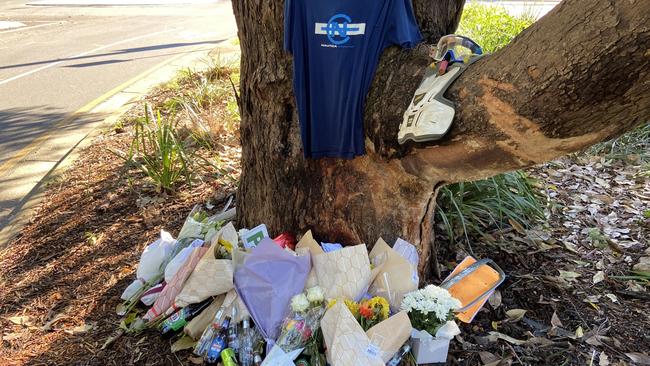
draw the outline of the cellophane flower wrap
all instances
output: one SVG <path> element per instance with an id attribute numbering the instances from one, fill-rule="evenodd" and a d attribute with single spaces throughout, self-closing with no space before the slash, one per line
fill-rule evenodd
<path id="1" fill-rule="evenodd" d="M 447 290 L 437 286 L 429 285 L 424 288 L 408 293 L 404 298 L 401 305 L 401 310 L 408 312 L 409 317 L 412 324 L 415 329 L 427 331 L 430 334 L 435 336 L 438 329 L 447 322 L 454 319 L 454 310 L 459 309 L 461 305 L 460 301 L 452 296 Z"/>
<path id="2" fill-rule="evenodd" d="M 291 300 L 291 313 L 282 323 L 280 335 L 275 344 L 280 347 L 287 353 L 305 347 L 317 332 L 320 326 L 320 321 L 325 312 L 326 308 L 324 305 L 324 290 L 316 285 L 305 292 L 294 296 Z"/>

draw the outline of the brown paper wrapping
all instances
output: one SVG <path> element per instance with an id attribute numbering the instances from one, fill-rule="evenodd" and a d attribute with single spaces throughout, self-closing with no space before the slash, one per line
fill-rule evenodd
<path id="1" fill-rule="evenodd" d="M 318 285 L 323 288 L 326 298 L 331 299 L 347 299 L 356 300 L 362 296 L 368 288 L 372 277 L 370 263 L 367 250 L 365 245 L 361 244 L 360 245 L 350 246 L 331 252 L 322 254 L 312 257 L 312 261 L 318 281 Z"/>
<path id="2" fill-rule="evenodd" d="M 382 265 L 371 284 L 369 291 L 373 296 L 381 296 L 389 300 L 391 310 L 395 312 L 399 310 L 403 297 L 408 293 L 417 290 L 418 283 L 414 278 L 414 274 L 416 269 L 411 263 L 394 250 L 384 241 L 380 238 L 375 245 L 369 255 L 371 261 L 375 263 L 379 257 Z"/>
<path id="3" fill-rule="evenodd" d="M 312 234 L 310 230 L 305 233 L 296 246 L 296 252 L 300 255 L 304 255 L 306 250 L 310 252 L 312 260 L 312 264 L 314 258 L 319 255 L 324 254 L 324 252 L 318 243 L 314 240 Z M 313 266 L 309 274 L 305 285 L 305 289 L 313 287 L 318 285 L 318 278 L 314 267 Z"/>
<path id="4" fill-rule="evenodd" d="M 221 259 L 216 259 L 216 251 L 219 245 L 219 241 L 226 240 L 233 240 L 230 234 L 235 228 L 230 229 L 230 223 L 220 231 L 215 237 L 208 251 L 201 259 L 185 283 L 180 293 L 176 296 L 175 303 L 176 307 L 183 307 L 191 304 L 200 302 L 212 296 L 216 296 L 227 292 L 234 288 L 233 279 L 233 266 L 231 260 Z M 234 240 L 237 240 L 235 235 Z"/>
<path id="5" fill-rule="evenodd" d="M 365 332 L 341 300 L 326 312 L 321 322 L 321 326 L 325 343 L 327 348 L 327 359 L 331 366 L 383 366 L 399 349 L 409 338 L 411 331 L 411 324 L 406 313 L 401 312 L 378 324 Z"/>
<path id="6" fill-rule="evenodd" d="M 383 338 L 383 345 L 381 346 L 383 362 L 386 362 L 407 342 L 411 334 L 412 326 L 406 312 L 402 311 L 394 315 L 369 329 L 366 333 L 369 339 Z"/>

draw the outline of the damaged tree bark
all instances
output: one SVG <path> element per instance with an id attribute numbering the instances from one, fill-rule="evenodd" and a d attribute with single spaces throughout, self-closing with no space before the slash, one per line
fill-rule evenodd
<path id="1" fill-rule="evenodd" d="M 457 104 L 457 112 L 451 133 L 439 143 L 404 147 L 396 143 L 397 130 L 403 114 L 430 61 L 427 57 L 428 49 L 423 45 L 412 51 L 389 49 L 384 53 L 366 103 L 365 120 L 367 156 L 348 161 L 332 159 L 306 160 L 302 155 L 297 112 L 293 95 L 291 58 L 282 50 L 283 0 L 234 0 L 233 5 L 238 25 L 242 51 L 241 72 L 241 105 L 242 173 L 238 201 L 238 220 L 241 227 L 266 223 L 272 233 L 288 230 L 299 233 L 311 228 L 318 239 L 351 244 L 363 242 L 371 244 L 380 236 L 390 242 L 399 235 L 416 245 L 421 255 L 420 271 L 425 279 L 436 256 L 432 252 L 436 190 L 443 184 L 478 179 L 544 162 L 621 134 L 648 119 L 650 108 L 650 50 L 650 1 L 566 0 L 519 36 L 506 48 L 475 63 L 452 86 L 446 95 Z M 413 1 L 417 19 L 427 43 L 435 43 L 442 34 L 454 32 L 465 0 Z"/>

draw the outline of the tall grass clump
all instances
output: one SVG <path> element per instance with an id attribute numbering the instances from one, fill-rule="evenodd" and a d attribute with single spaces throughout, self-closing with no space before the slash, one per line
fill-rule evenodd
<path id="1" fill-rule="evenodd" d="M 650 163 L 650 121 L 637 126 L 639 127 L 611 140 L 597 144 L 590 148 L 587 152 L 592 155 L 596 155 L 603 156 L 608 159 L 625 160 L 633 158 L 638 160 L 643 163 Z"/>
<path id="2" fill-rule="evenodd" d="M 512 16 L 502 7 L 497 4 L 493 5 L 474 3 L 468 3 L 464 8 L 459 27 L 456 33 L 471 38 L 483 48 L 483 51 L 489 53 L 494 52 L 508 44 L 514 37 L 535 22 L 535 16 L 528 14 L 520 16 Z"/>
<path id="3" fill-rule="evenodd" d="M 186 151 L 183 141 L 178 136 L 177 130 L 178 126 L 173 117 L 162 118 L 159 112 L 155 113 L 145 105 L 144 118 L 136 119 L 134 123 L 134 136 L 127 154 L 118 154 L 128 162 L 134 164 L 153 181 L 159 191 L 173 191 L 176 184 L 182 181 L 191 184 L 191 158 Z"/>
<path id="4" fill-rule="evenodd" d="M 534 182 L 521 171 L 517 171 L 499 175 L 488 179 L 471 182 L 463 182 L 443 187 L 439 193 L 437 214 L 446 231 L 447 236 L 451 242 L 464 241 L 471 242 L 471 238 L 486 237 L 490 232 L 503 229 L 510 226 L 529 228 L 537 222 L 544 219 L 543 197 L 536 188 Z"/>

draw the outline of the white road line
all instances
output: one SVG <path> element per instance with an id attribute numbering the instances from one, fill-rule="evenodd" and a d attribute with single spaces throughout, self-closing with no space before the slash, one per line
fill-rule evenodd
<path id="1" fill-rule="evenodd" d="M 84 52 L 74 56 L 66 57 L 66 59 L 72 59 L 85 56 L 101 50 L 103 50 L 123 43 L 127 43 L 133 41 L 149 37 L 166 33 L 175 32 L 179 31 L 179 29 L 168 29 L 170 30 L 161 31 L 130 38 L 120 41 L 116 42 L 106 45 L 98 47 L 89 51 Z M 67 61 L 69 60 L 62 60 L 60 61 L 56 61 L 51 63 L 26 72 L 12 77 L 4 80 L 0 80 L 0 86 L 10 82 L 35 73 L 55 66 Z"/>
<path id="2" fill-rule="evenodd" d="M 52 23 L 42 24 L 38 25 L 23 27 L 21 27 L 4 31 L 0 31 L 0 34 L 15 32 L 20 31 L 42 27 L 51 25 L 63 23 L 61 22 L 54 22 Z"/>
<path id="3" fill-rule="evenodd" d="M 14 21 L 1 21 L 0 19 L 0 29 L 12 29 L 21 27 L 25 27 L 25 24 L 20 22 Z"/>

